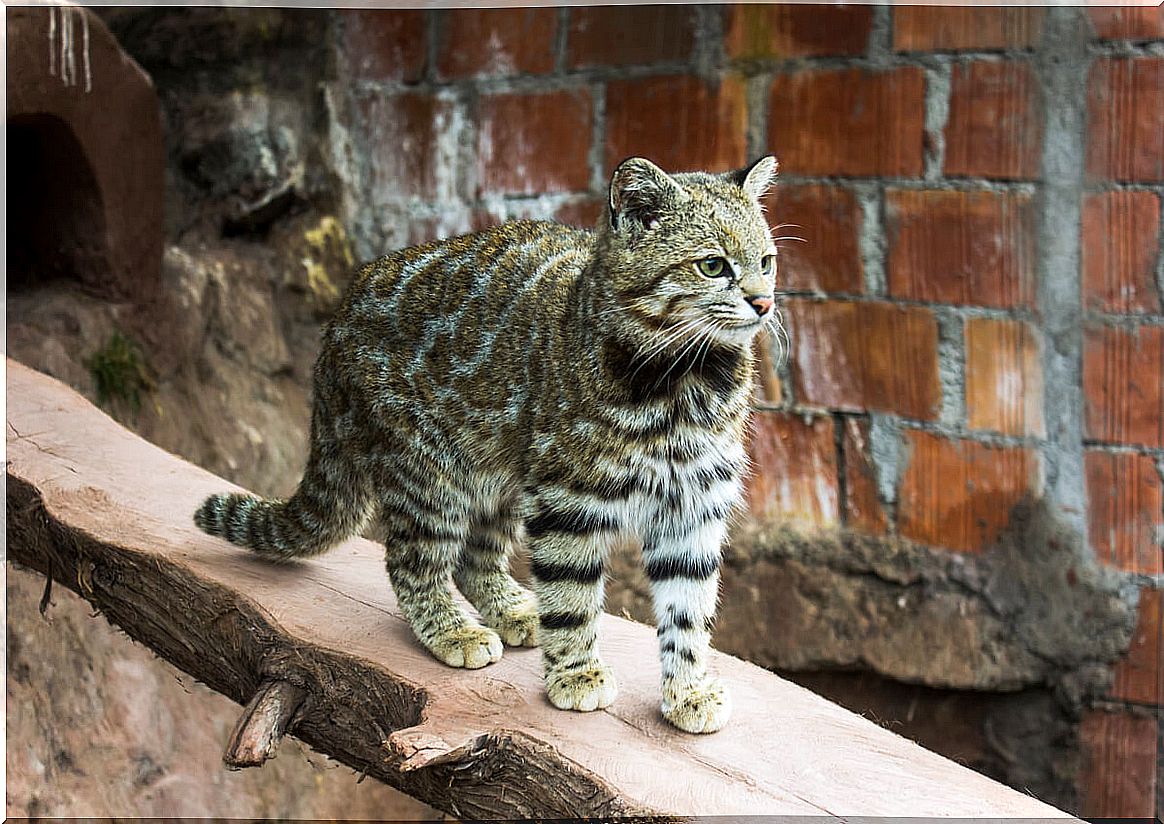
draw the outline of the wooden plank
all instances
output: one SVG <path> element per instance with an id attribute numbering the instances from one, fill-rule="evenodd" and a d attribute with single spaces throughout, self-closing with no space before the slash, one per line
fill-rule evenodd
<path id="1" fill-rule="evenodd" d="M 735 710 L 728 728 L 711 736 L 689 736 L 667 725 L 660 716 L 654 630 L 610 615 L 603 618 L 603 651 L 620 678 L 620 698 L 607 710 L 585 714 L 559 712 L 544 697 L 538 651 L 508 648 L 501 662 L 475 672 L 448 668 L 431 658 L 414 640 L 388 587 L 381 547 L 357 538 L 312 561 L 275 565 L 198 532 L 190 516 L 204 496 L 233 486 L 133 436 L 64 385 L 8 360 L 8 533 L 10 557 L 45 572 L 86 597 L 112 621 L 171 662 L 243 705 L 274 683 L 287 683 L 306 696 L 289 721 L 290 710 L 265 709 L 309 745 L 454 815 L 482 818 L 609 816 L 769 815 L 1066 818 L 1064 813 L 955 764 L 758 667 L 717 652 L 710 668 L 731 685 Z"/>

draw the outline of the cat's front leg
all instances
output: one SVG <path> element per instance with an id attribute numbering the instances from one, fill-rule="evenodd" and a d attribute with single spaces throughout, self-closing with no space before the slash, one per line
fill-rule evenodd
<path id="1" fill-rule="evenodd" d="M 606 707 L 615 700 L 617 688 L 613 672 L 601 660 L 598 653 L 598 625 L 604 598 L 603 575 L 611 541 L 617 525 L 605 515 L 558 500 L 551 502 L 543 500 L 537 503 L 533 517 L 527 523 L 530 547 L 533 588 L 538 600 L 539 624 L 538 639 L 542 649 L 545 680 L 549 698 L 557 708 L 589 711 Z"/>
<path id="2" fill-rule="evenodd" d="M 646 574 L 651 583 L 660 648 L 662 680 L 662 711 L 665 718 L 676 727 L 692 733 L 713 733 L 725 725 L 731 713 L 730 697 L 723 684 L 707 675 L 706 662 L 718 596 L 719 569 L 726 524 L 717 520 L 677 533 L 661 531 L 644 539 L 643 560 Z"/>

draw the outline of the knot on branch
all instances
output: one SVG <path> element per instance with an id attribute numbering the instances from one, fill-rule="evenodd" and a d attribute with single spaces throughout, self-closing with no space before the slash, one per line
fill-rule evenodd
<path id="1" fill-rule="evenodd" d="M 282 737 L 293 728 L 296 714 L 305 701 L 306 690 L 285 681 L 272 681 L 262 685 L 247 705 L 234 728 L 222 759 L 228 768 L 233 769 L 260 766 L 272 757 Z"/>

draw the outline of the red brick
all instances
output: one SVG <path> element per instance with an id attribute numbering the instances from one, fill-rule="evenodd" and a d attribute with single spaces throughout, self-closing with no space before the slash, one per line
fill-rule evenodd
<path id="1" fill-rule="evenodd" d="M 744 85 L 739 78 L 730 77 L 715 85 L 691 76 L 679 76 L 613 81 L 608 84 L 606 98 L 606 165 L 608 171 L 631 154 L 646 156 L 668 171 L 699 169 L 721 171 L 742 166 L 745 162 L 746 104 Z"/>
<path id="2" fill-rule="evenodd" d="M 899 51 L 930 51 L 991 50 L 1034 47 L 1041 38 L 1044 9 L 1033 8 L 922 6 L 898 6 L 894 8 L 893 33 L 893 47 Z"/>
<path id="3" fill-rule="evenodd" d="M 408 224 L 407 245 L 412 246 L 448 238 L 470 231 L 477 231 L 501 221 L 480 222 L 480 215 L 466 211 L 460 212 L 450 210 L 437 217 L 413 218 Z"/>
<path id="4" fill-rule="evenodd" d="M 570 23 L 567 38 L 568 64 L 573 68 L 631 65 L 644 65 L 662 62 L 686 61 L 691 55 L 695 40 L 695 7 L 684 5 L 622 5 L 575 7 L 570 9 Z"/>
<path id="5" fill-rule="evenodd" d="M 543 8 L 473 8 L 451 9 L 440 13 L 437 37 L 436 66 L 439 75 L 446 78 L 489 75 L 540 74 L 554 70 L 554 47 L 557 29 L 557 9 Z"/>
<path id="6" fill-rule="evenodd" d="M 782 288 L 847 293 L 863 292 L 863 270 L 858 244 L 861 216 L 859 204 L 851 190 L 826 185 L 779 185 L 767 210 L 774 237 L 788 235 L 804 238 L 804 242 L 792 240 L 778 242 L 780 248 L 778 281 Z"/>
<path id="7" fill-rule="evenodd" d="M 773 354 L 774 342 L 770 335 L 765 334 L 760 336 L 754 341 L 753 346 L 755 357 L 755 384 L 753 396 L 754 402 L 758 404 L 779 405 L 784 402 L 784 394 L 782 382 L 776 370 L 777 361 Z"/>
<path id="8" fill-rule="evenodd" d="M 977 61 L 953 68 L 949 115 L 945 131 L 946 149 L 944 171 L 949 176 L 976 176 L 1007 179 L 1028 179 L 1039 176 L 1042 140 L 1042 126 L 1036 99 L 1037 83 L 1029 64 L 1021 62 L 997 62 Z"/>
<path id="9" fill-rule="evenodd" d="M 1148 182 L 1164 182 L 1164 57 L 1099 59 L 1093 65 L 1089 76 L 1087 172 L 1092 179 L 1109 179 Z"/>
<path id="10" fill-rule="evenodd" d="M 855 418 L 845 418 L 843 433 L 843 449 L 845 485 L 844 496 L 845 526 L 872 534 L 885 535 L 889 529 L 888 518 L 878 495 L 876 472 L 872 456 L 868 421 Z"/>
<path id="11" fill-rule="evenodd" d="M 1026 322 L 1019 321 L 970 318 L 965 325 L 965 391 L 967 420 L 970 428 L 990 430 L 1016 436 L 1044 436 L 1044 424 L 1042 411 L 1043 389 L 1039 337 Z"/>
<path id="12" fill-rule="evenodd" d="M 1031 306 L 1034 300 L 1035 270 L 1034 211 L 1030 195 L 988 192 L 890 190 L 886 194 L 889 293 L 894 296 L 914 300 L 1001 307 Z"/>
<path id="13" fill-rule="evenodd" d="M 1143 191 L 1114 191 L 1085 196 L 1083 204 L 1082 217 L 1082 250 L 1083 294 L 1086 308 L 1114 313 L 1161 312 L 1161 300 L 1155 280 L 1160 222 L 1160 199 L 1155 193 Z"/>
<path id="14" fill-rule="evenodd" d="M 503 212 L 487 206 L 482 206 L 472 210 L 470 217 L 471 222 L 470 231 L 475 232 L 481 231 L 502 224 L 507 220 L 507 216 Z"/>
<path id="15" fill-rule="evenodd" d="M 459 140 L 458 125 L 462 119 L 453 100 L 419 92 L 406 92 L 398 95 L 377 95 L 360 99 L 356 129 L 361 132 L 362 143 L 371 147 L 368 157 L 371 172 L 369 181 L 373 191 L 390 193 L 394 196 L 413 196 L 433 201 L 456 197 L 458 193 L 452 189 L 456 182 L 449 167 L 454 160 L 439 148 L 441 144 L 455 144 Z"/>
<path id="16" fill-rule="evenodd" d="M 1113 40 L 1118 39 L 1141 40 L 1164 39 L 1164 7 L 1119 7 L 1091 8 L 1087 11 L 1098 39 Z"/>
<path id="17" fill-rule="evenodd" d="M 1114 683 L 1109 697 L 1118 700 L 1157 706 L 1164 706 L 1164 636 L 1164 590 L 1144 588 L 1140 590 L 1135 630 L 1126 656 L 1116 665 L 1114 676 Z"/>
<path id="18" fill-rule="evenodd" d="M 729 58 L 738 59 L 770 58 L 775 59 L 829 55 L 857 55 L 865 52 L 872 24 L 872 8 L 867 6 L 813 5 L 744 4 L 728 6 L 726 10 L 724 46 Z"/>
<path id="19" fill-rule="evenodd" d="M 1084 328 L 1083 381 L 1085 405 L 1085 435 L 1092 439 L 1111 443 L 1136 444 L 1164 449 L 1164 327 L 1144 326 L 1134 330 L 1091 325 Z"/>
<path id="20" fill-rule="evenodd" d="M 893 412 L 915 419 L 932 420 L 936 416 L 941 396 L 937 356 L 937 324 L 931 312 L 924 308 L 900 306 L 883 302 L 849 302 L 790 300 L 786 307 L 793 349 L 794 383 L 798 399 L 810 405 L 855 412 L 870 410 Z"/>
<path id="21" fill-rule="evenodd" d="M 789 413 L 760 410 L 753 414 L 750 449 L 754 469 L 748 482 L 746 497 L 752 517 L 758 520 L 793 524 L 802 527 L 834 526 L 839 524 L 838 470 L 832 418 L 825 416 L 810 419 Z"/>
<path id="22" fill-rule="evenodd" d="M 479 181 L 483 191 L 531 194 L 588 189 L 590 180 L 589 155 L 591 140 L 592 106 L 590 93 L 586 88 L 535 94 L 500 94 L 481 97 L 479 108 L 480 123 L 478 141 Z"/>
<path id="23" fill-rule="evenodd" d="M 1079 776 L 1081 794 L 1080 815 L 1089 818 L 1137 818 L 1148 820 L 1153 816 L 1155 802 L 1158 719 L 1152 714 L 1141 711 L 1108 711 L 1096 709 L 1086 712 L 1080 726 L 1080 747 L 1082 755 Z"/>
<path id="24" fill-rule="evenodd" d="M 1085 453 L 1085 472 L 1088 501 L 1089 536 L 1092 547 L 1101 563 L 1123 570 L 1148 575 L 1164 575 L 1160 539 L 1164 534 L 1164 492 L 1154 460 L 1150 456 L 1128 453 L 1114 453 L 1090 450 Z"/>
<path id="25" fill-rule="evenodd" d="M 355 79 L 417 83 L 424 75 L 426 60 L 425 12 L 417 10 L 340 10 L 344 47 L 338 51 Z"/>
<path id="26" fill-rule="evenodd" d="M 1038 460 L 1033 450 L 1022 448 L 999 448 L 964 440 L 959 441 L 920 431 L 909 431 L 908 440 L 911 451 L 898 495 L 898 522 L 900 534 L 921 543 L 968 552 L 977 552 L 992 546 L 1009 524 L 1011 511 L 1025 496 L 1038 494 Z"/>
<path id="27" fill-rule="evenodd" d="M 906 67 L 890 71 L 874 73 L 860 69 L 807 70 L 777 75 L 771 86 L 768 127 L 770 147 L 781 157 L 783 169 L 794 174 L 873 176 L 890 175 L 919 176 L 923 168 L 924 77 L 920 68 Z"/>
<path id="28" fill-rule="evenodd" d="M 568 225 L 591 229 L 595 227 L 602 212 L 603 204 L 600 199 L 589 197 L 573 199 L 559 207 L 554 216 L 554 220 Z"/>

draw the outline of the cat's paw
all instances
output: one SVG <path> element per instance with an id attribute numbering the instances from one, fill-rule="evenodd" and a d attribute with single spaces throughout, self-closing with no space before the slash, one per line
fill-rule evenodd
<path id="1" fill-rule="evenodd" d="M 724 727 L 731 714 L 730 694 L 718 679 L 705 679 L 687 687 L 676 689 L 676 694 L 668 701 L 664 702 L 663 715 L 672 724 L 682 730 L 692 733 L 713 733 Z"/>
<path id="2" fill-rule="evenodd" d="M 489 622 L 491 627 L 497 631 L 506 646 L 516 646 L 534 647 L 538 645 L 537 634 L 539 621 L 536 603 L 531 600 L 528 604 L 524 604 L 499 617 L 495 622 Z"/>
<path id="3" fill-rule="evenodd" d="M 493 630 L 479 626 L 465 626 L 448 632 L 439 636 L 427 645 L 432 653 L 440 660 L 449 666 L 476 669 L 498 661 L 502 657 L 503 649 L 501 638 Z"/>
<path id="4" fill-rule="evenodd" d="M 617 697 L 617 684 L 611 669 L 596 660 L 591 667 L 559 674 L 551 674 L 547 679 L 547 692 L 551 702 L 560 709 L 576 710 L 585 712 L 608 707 Z"/>

